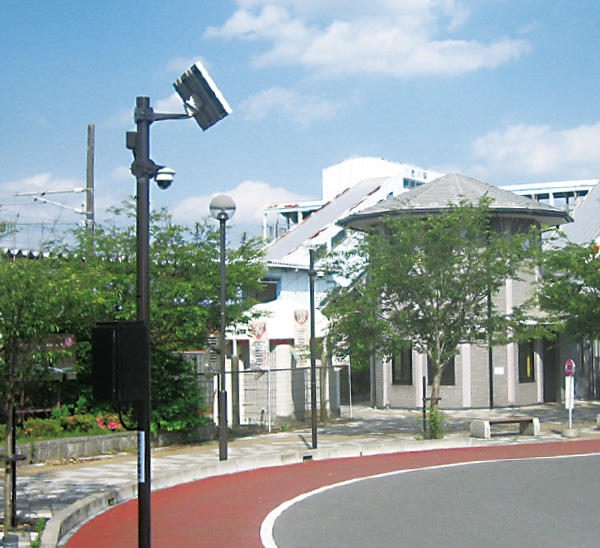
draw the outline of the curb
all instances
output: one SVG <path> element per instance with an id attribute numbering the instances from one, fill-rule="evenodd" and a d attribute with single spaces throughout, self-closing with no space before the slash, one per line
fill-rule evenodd
<path id="1" fill-rule="evenodd" d="M 263 468 L 282 466 L 301 463 L 307 460 L 325 460 L 386 454 L 481 446 L 486 444 L 479 440 L 467 439 L 415 440 L 403 440 L 388 442 L 372 442 L 331 449 L 312 449 L 259 457 L 248 457 L 225 461 L 220 461 L 196 468 L 189 466 L 179 472 L 160 474 L 152 478 L 152 492 L 215 476 L 233 474 Z M 41 537 L 41 548 L 56 548 L 59 542 L 71 531 L 89 519 L 113 506 L 129 501 L 137 496 L 137 482 L 133 482 L 119 488 L 95 495 L 91 495 L 57 512 L 47 523 Z"/>

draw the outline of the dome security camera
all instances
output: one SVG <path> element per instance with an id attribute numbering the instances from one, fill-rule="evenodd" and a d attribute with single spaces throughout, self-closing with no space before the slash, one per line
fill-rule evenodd
<path id="1" fill-rule="evenodd" d="M 155 176 L 155 180 L 157 184 L 160 189 L 165 190 L 170 187 L 174 179 L 175 173 L 173 169 L 166 167 L 161 167 L 157 172 Z"/>

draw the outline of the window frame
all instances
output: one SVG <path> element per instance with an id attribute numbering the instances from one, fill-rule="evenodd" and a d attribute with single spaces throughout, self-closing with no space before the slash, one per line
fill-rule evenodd
<path id="1" fill-rule="evenodd" d="M 413 385 L 413 360 L 412 347 L 400 349 L 399 355 L 397 354 L 393 355 L 391 360 L 392 378 L 392 385 L 401 385 L 408 386 Z"/>
<path id="2" fill-rule="evenodd" d="M 531 340 L 518 344 L 518 376 L 520 384 L 524 384 L 536 382 L 536 373 L 535 375 L 536 364 L 535 355 L 536 357 L 535 346 L 535 341 Z"/>

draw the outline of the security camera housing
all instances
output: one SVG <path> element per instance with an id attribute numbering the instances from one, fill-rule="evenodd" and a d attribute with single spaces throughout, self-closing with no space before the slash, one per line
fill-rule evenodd
<path id="1" fill-rule="evenodd" d="M 201 62 L 196 62 L 173 84 L 177 92 L 182 99 L 189 113 L 204 131 L 232 112 L 230 107 L 202 64 Z"/>
<path id="2" fill-rule="evenodd" d="M 157 172 L 155 176 L 155 180 L 157 184 L 160 189 L 165 190 L 170 187 L 174 179 L 175 171 L 170 168 L 166 167 L 161 167 Z"/>

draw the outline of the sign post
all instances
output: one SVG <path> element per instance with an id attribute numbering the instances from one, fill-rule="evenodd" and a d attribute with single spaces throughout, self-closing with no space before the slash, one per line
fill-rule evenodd
<path id="1" fill-rule="evenodd" d="M 565 406 L 569 412 L 569 429 L 573 429 L 572 422 L 572 417 L 574 406 L 575 393 L 574 386 L 574 375 L 576 367 L 574 362 L 571 358 L 565 362 Z"/>

